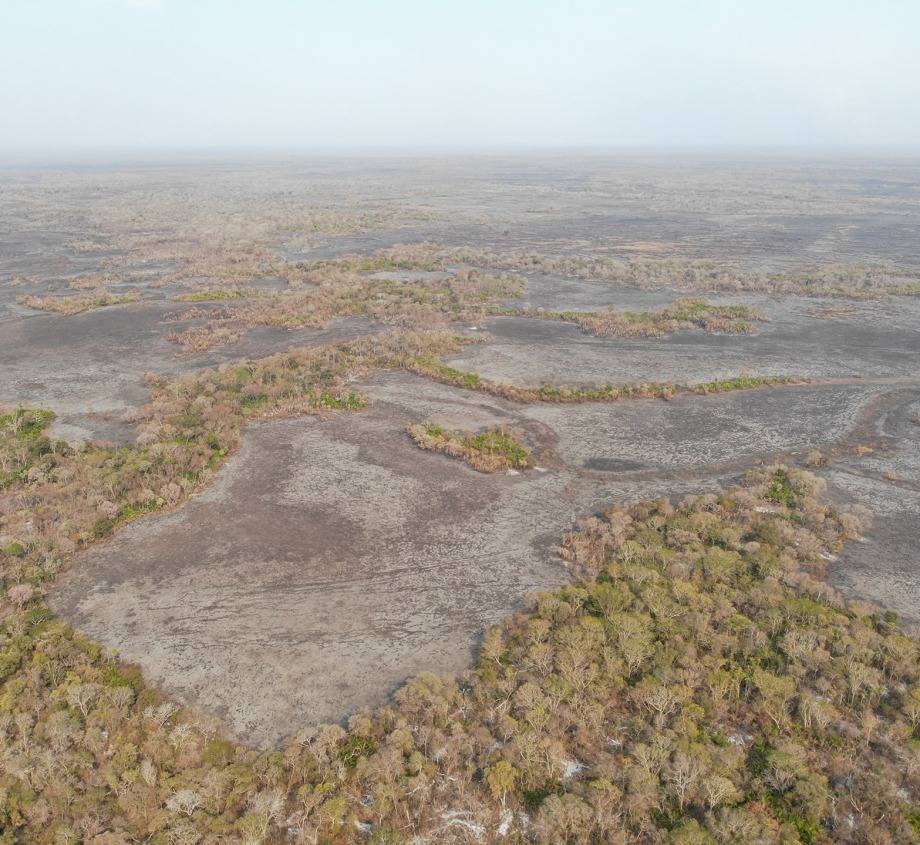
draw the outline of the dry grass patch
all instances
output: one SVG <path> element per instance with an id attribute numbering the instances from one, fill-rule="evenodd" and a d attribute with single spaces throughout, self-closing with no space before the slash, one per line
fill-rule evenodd
<path id="1" fill-rule="evenodd" d="M 696 329 L 712 333 L 747 334 L 757 333 L 753 322 L 769 322 L 769 317 L 758 310 L 742 305 L 716 305 L 699 298 L 690 297 L 678 300 L 658 312 L 621 312 L 611 309 L 605 309 L 593 312 L 558 312 L 554 311 L 487 308 L 487 313 L 493 316 L 519 316 L 575 323 L 585 332 L 600 337 L 657 337 L 684 329 Z"/>
<path id="2" fill-rule="evenodd" d="M 856 315 L 859 312 L 851 305 L 839 303 L 834 303 L 816 309 L 809 314 L 812 318 L 831 320 L 848 318 Z"/>
<path id="3" fill-rule="evenodd" d="M 195 352 L 234 341 L 251 328 L 261 326 L 289 329 L 323 328 L 336 316 L 366 317 L 386 325 L 415 330 L 445 328 L 450 320 L 475 320 L 482 315 L 482 305 L 523 294 L 523 281 L 505 274 L 490 274 L 464 269 L 446 278 L 381 278 L 368 275 L 383 269 L 394 269 L 389 264 L 350 258 L 320 263 L 312 267 L 295 265 L 299 287 L 286 293 L 249 295 L 214 290 L 180 295 L 182 301 L 201 302 L 235 299 L 255 300 L 231 306 L 214 305 L 190 309 L 169 318 L 173 320 L 206 319 L 209 323 L 204 329 L 196 327 L 171 334 L 169 339 L 181 345 L 183 352 Z M 269 274 L 288 278 L 291 274 L 275 266 Z M 313 286 L 304 289 L 306 282 Z"/>
<path id="4" fill-rule="evenodd" d="M 135 302 L 140 298 L 140 292 L 131 292 L 118 297 L 106 292 L 101 294 L 72 298 L 49 296 L 42 297 L 29 295 L 21 295 L 16 298 L 17 303 L 34 309 L 48 311 L 62 314 L 66 316 L 71 316 L 99 308 Z"/>
<path id="5" fill-rule="evenodd" d="M 98 291 L 113 283 L 117 283 L 124 280 L 120 275 L 108 273 L 93 273 L 73 278 L 68 281 L 67 286 L 69 290 L 85 290 Z"/>
<path id="6" fill-rule="evenodd" d="M 209 324 L 205 326 L 191 327 L 181 332 L 170 332 L 166 339 L 180 346 L 182 354 L 193 354 L 206 351 L 211 348 L 236 342 L 241 337 L 241 330 L 225 326 Z"/>
<path id="7" fill-rule="evenodd" d="M 441 268 L 462 265 L 516 272 L 536 272 L 582 279 L 629 283 L 643 289 L 674 287 L 687 291 L 714 290 L 729 292 L 751 291 L 798 294 L 854 299 L 920 295 L 920 283 L 914 270 L 869 263 L 821 265 L 813 269 L 770 273 L 750 273 L 733 266 L 705 260 L 655 259 L 640 254 L 618 259 L 601 256 L 566 255 L 552 256 L 518 252 L 499 253 L 489 249 L 453 248 L 434 243 L 397 245 L 376 254 L 397 264 Z"/>

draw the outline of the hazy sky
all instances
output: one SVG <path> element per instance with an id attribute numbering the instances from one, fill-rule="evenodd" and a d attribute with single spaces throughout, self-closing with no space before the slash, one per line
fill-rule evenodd
<path id="1" fill-rule="evenodd" d="M 920 148 L 920 0 L 453 0 L 38 0 L 0 0 L 0 151 L 32 151 L 77 148 L 317 148 L 421 146 L 848 145 L 890 144 Z"/>

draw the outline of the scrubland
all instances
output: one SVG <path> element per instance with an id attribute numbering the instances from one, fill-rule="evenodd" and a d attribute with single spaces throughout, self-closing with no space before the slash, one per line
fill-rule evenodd
<path id="1" fill-rule="evenodd" d="M 565 536 L 560 550 L 576 577 L 570 588 L 538 595 L 511 621 L 486 633 L 477 666 L 457 679 L 424 673 L 397 692 L 392 704 L 373 713 L 356 713 L 345 726 L 303 728 L 278 750 L 257 754 L 224 739 L 215 720 L 164 701 L 135 670 L 120 665 L 39 608 L 8 613 L 4 625 L 5 701 L 17 704 L 6 716 L 4 820 L 10 832 L 29 830 L 31 842 L 107 835 L 114 842 L 154 836 L 169 841 L 292 839 L 305 842 L 352 840 L 367 829 L 370 841 L 721 842 L 914 841 L 917 746 L 912 734 L 920 722 L 917 643 L 898 629 L 895 617 L 842 598 L 819 578 L 828 557 L 865 528 L 865 515 L 828 508 L 819 501 L 820 479 L 779 466 L 750 473 L 736 491 L 686 499 L 676 507 L 664 500 L 610 508 Z"/>
<path id="2" fill-rule="evenodd" d="M 541 162 L 384 161 L 365 170 L 337 162 L 266 162 L 248 173 L 233 166 L 2 174 L 0 393 L 0 842 L 75 843 L 629 843 L 895 843 L 920 841 L 920 655 L 916 631 L 916 524 L 920 255 L 916 254 L 916 162 L 856 163 L 816 170 L 810 163 L 547 159 Z M 144 337 L 113 329 L 106 371 L 80 351 L 100 327 L 143 326 Z M 230 502 L 245 457 L 247 496 Z M 130 390 L 108 383 L 122 358 Z M 96 431 L 115 437 L 61 438 L 56 431 Z M 82 378 L 108 406 L 88 408 Z M 57 371 L 78 376 L 72 387 L 51 386 Z M 242 507 L 271 526 L 244 520 Z"/>

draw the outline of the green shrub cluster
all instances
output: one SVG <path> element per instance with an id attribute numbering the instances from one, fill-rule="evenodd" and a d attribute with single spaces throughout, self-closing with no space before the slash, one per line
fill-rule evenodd
<path id="1" fill-rule="evenodd" d="M 534 466 L 534 460 L 525 447 L 521 445 L 515 432 L 502 428 L 496 428 L 476 434 L 449 430 L 430 422 L 411 424 L 407 427 L 409 435 L 423 449 L 440 452 L 462 459 L 481 472 L 492 473 L 501 471 L 525 469 Z"/>

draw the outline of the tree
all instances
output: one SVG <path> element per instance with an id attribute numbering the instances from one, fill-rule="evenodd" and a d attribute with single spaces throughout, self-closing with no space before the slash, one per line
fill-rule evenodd
<path id="1" fill-rule="evenodd" d="M 103 686 L 99 684 L 75 684 L 67 689 L 67 703 L 81 712 L 84 718 L 89 714 L 89 709 L 93 702 L 98 698 Z"/>
<path id="2" fill-rule="evenodd" d="M 736 800 L 741 797 L 741 794 L 731 780 L 721 775 L 711 775 L 703 780 L 702 786 L 706 796 L 707 805 L 710 810 L 714 809 L 727 801 L 730 802 Z"/>
<path id="3" fill-rule="evenodd" d="M 683 751 L 677 751 L 667 767 L 665 774 L 668 781 L 674 789 L 680 809 L 684 810 L 690 798 L 691 793 L 705 772 L 705 765 L 697 756 Z"/>
<path id="4" fill-rule="evenodd" d="M 581 845 L 589 842 L 593 823 L 593 814 L 590 807 L 576 795 L 565 794 L 561 796 L 551 795 L 542 803 L 534 826 L 536 831 L 538 842 L 553 845 L 564 843 L 568 845 Z"/>
<path id="5" fill-rule="evenodd" d="M 505 760 L 501 760 L 486 769 L 484 775 L 488 788 L 494 797 L 498 799 L 504 808 L 508 793 L 513 790 L 520 776 L 520 772 L 515 767 Z"/>
<path id="6" fill-rule="evenodd" d="M 185 814 L 190 817 L 202 803 L 202 796 L 197 792 L 191 789 L 186 788 L 178 791 L 168 798 L 166 802 L 166 807 L 172 812 Z"/>

